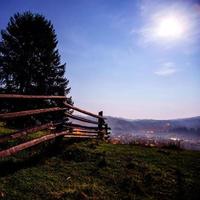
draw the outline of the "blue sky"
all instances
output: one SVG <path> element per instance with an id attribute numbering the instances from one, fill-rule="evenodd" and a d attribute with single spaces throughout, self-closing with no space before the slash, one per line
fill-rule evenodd
<path id="1" fill-rule="evenodd" d="M 102 109 L 106 115 L 137 119 L 146 118 L 163 119 L 188 117 L 200 115 L 200 108 L 199 104 L 200 96 L 200 49 L 199 45 L 200 35 L 200 3 L 197 1 L 182 0 L 178 1 L 146 0 L 64 0 L 55 1 L 51 0 L 46 1 L 32 0 L 2 0 L 0 3 L 0 29 L 4 29 L 6 26 L 10 17 L 17 12 L 30 11 L 42 14 L 53 23 L 59 42 L 58 46 L 62 62 L 67 62 L 66 75 L 70 82 L 71 94 L 76 105 L 96 113 Z M 165 30 L 173 29 L 172 24 L 168 27 L 164 27 L 164 37 L 158 34 L 159 23 L 169 15 L 176 16 L 183 29 L 181 35 L 174 38 L 165 35 Z"/>

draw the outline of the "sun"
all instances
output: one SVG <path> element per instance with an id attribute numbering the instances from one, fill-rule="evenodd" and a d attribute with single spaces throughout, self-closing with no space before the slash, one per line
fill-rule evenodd
<path id="1" fill-rule="evenodd" d="M 162 38 L 169 39 L 178 39 L 183 37 L 185 32 L 185 25 L 183 21 L 180 17 L 171 15 L 169 16 L 162 17 L 158 19 L 157 20 L 155 27 L 155 36 Z"/>

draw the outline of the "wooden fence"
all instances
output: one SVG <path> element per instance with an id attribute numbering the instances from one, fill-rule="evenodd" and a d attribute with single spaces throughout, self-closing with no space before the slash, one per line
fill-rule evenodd
<path id="1" fill-rule="evenodd" d="M 30 110 L 24 110 L 17 112 L 4 113 L 0 113 L 0 121 L 6 121 L 14 118 L 18 118 L 26 116 L 33 116 L 43 114 L 52 114 L 56 112 L 65 111 L 66 119 L 59 121 L 50 121 L 47 123 L 32 127 L 28 127 L 25 129 L 21 130 L 8 134 L 0 134 L 0 144 L 2 144 L 9 140 L 19 139 L 30 134 L 40 131 L 46 130 L 44 135 L 40 137 L 33 139 L 6 149 L 0 151 L 0 157 L 6 157 L 17 153 L 18 152 L 44 142 L 57 138 L 94 138 L 103 140 L 108 138 L 110 129 L 105 121 L 107 119 L 103 116 L 103 112 L 101 111 L 97 114 L 92 113 L 71 105 L 66 102 L 67 98 L 64 96 L 50 96 L 28 95 L 6 94 L 0 94 L 0 100 L 10 101 L 8 99 L 20 99 L 18 100 L 27 99 L 41 99 L 39 100 L 45 99 L 47 100 L 58 99 L 62 101 L 62 106 L 58 107 L 49 108 L 45 108 Z M 90 117 L 85 118 L 81 116 L 74 115 L 66 111 L 70 110 L 77 111 Z M 62 131 L 56 128 L 61 125 L 62 127 Z M 74 120 L 76 120 L 80 123 L 74 123 Z M 71 121 L 67 119 L 74 119 Z M 85 124 L 93 124 L 91 125 L 87 125 Z M 92 118 L 97 120 L 90 119 Z"/>

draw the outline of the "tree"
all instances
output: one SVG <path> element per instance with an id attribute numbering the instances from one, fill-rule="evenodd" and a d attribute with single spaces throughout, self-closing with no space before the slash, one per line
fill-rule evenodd
<path id="1" fill-rule="evenodd" d="M 0 44 L 0 92 L 7 93 L 46 95 L 68 95 L 70 91 L 68 85 L 69 81 L 64 77 L 65 73 L 65 64 L 61 64 L 60 57 L 57 47 L 57 43 L 58 43 L 54 28 L 51 22 L 45 19 L 45 17 L 39 14 L 34 14 L 30 12 L 26 12 L 24 13 L 18 13 L 11 17 L 6 29 L 1 31 L 2 40 Z M 32 101 L 30 104 L 25 101 L 13 101 L 11 104 L 6 102 L 2 104 L 4 108 L 7 108 L 7 111 L 12 111 L 30 109 L 41 107 L 59 106 L 60 102 L 55 100 L 53 101 Z M 67 103 L 72 103 L 71 97 L 69 98 Z M 61 118 L 57 115 L 54 115 L 54 118 Z M 43 121 L 41 117 L 40 121 Z"/>

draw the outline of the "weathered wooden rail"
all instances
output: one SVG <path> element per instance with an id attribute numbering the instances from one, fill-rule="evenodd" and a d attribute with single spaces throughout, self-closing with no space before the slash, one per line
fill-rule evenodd
<path id="1" fill-rule="evenodd" d="M 66 119 L 59 121 L 50 121 L 47 123 L 32 127 L 28 127 L 22 130 L 18 130 L 12 133 L 8 134 L 0 134 L 0 145 L 7 141 L 17 139 L 39 131 L 46 130 L 45 135 L 14 146 L 0 151 L 0 157 L 6 157 L 17 153 L 18 152 L 44 142 L 47 141 L 52 140 L 58 137 L 61 138 L 65 137 L 66 138 L 91 138 L 99 139 L 103 140 L 109 138 L 109 132 L 110 128 L 108 126 L 105 121 L 106 119 L 103 115 L 102 111 L 97 114 L 92 113 L 87 111 L 71 105 L 66 102 L 67 98 L 64 96 L 56 96 L 34 95 L 30 95 L 8 94 L 0 94 L 0 98 L 1 102 L 3 100 L 7 101 L 10 99 L 43 99 L 58 99 L 62 101 L 62 106 L 60 107 L 45 108 L 29 110 L 24 110 L 16 112 L 4 113 L 0 113 L 0 121 L 6 121 L 11 119 L 36 115 L 45 114 L 52 114 L 55 112 L 65 111 Z M 81 116 L 74 115 L 69 112 L 66 112 L 70 109 L 76 111 L 96 119 L 96 121 L 91 119 L 85 118 Z M 68 120 L 69 119 L 73 119 L 82 123 L 83 124 L 78 124 Z M 62 130 L 58 130 L 57 127 L 62 125 Z M 93 124 L 93 126 L 89 126 L 84 124 Z"/>

